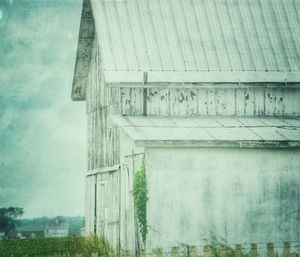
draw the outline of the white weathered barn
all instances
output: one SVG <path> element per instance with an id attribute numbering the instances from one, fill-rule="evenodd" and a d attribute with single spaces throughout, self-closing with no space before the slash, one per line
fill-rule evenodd
<path id="1" fill-rule="evenodd" d="M 50 220 L 45 223 L 44 234 L 45 237 L 67 237 L 69 234 L 69 227 L 68 222 L 60 217 L 56 217 L 56 218 Z"/>
<path id="2" fill-rule="evenodd" d="M 201 243 L 203 239 L 208 237 L 210 231 L 232 242 L 255 242 L 299 240 L 300 232 L 300 19 L 300 0 L 84 0 L 83 5 L 72 94 L 72 100 L 86 101 L 88 121 L 88 167 L 86 179 L 86 232 L 103 235 L 116 246 L 133 250 L 142 246 L 133 207 L 132 186 L 133 174 L 140 166 L 144 157 L 148 192 L 147 215 L 148 231 L 146 243 L 148 248 L 173 246 L 181 243 L 193 245 Z"/>

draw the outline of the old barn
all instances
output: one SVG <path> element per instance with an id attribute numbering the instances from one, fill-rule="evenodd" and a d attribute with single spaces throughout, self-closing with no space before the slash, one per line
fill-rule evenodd
<path id="1" fill-rule="evenodd" d="M 300 230 L 300 18 L 300 0 L 84 0 L 83 5 L 72 94 L 73 101 L 86 101 L 88 124 L 88 165 L 86 177 L 86 232 L 103 235 L 115 246 L 131 250 L 144 247 L 134 213 L 132 186 L 134 175 L 144 159 L 148 194 L 147 211 L 147 248 L 166 247 L 182 244 L 196 245 L 209 236 L 210 231 L 232 242 L 245 242 L 288 241 L 299 240 Z"/>

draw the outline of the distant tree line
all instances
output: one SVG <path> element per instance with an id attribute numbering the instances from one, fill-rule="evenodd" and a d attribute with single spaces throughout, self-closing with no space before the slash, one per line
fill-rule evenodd
<path id="1" fill-rule="evenodd" d="M 17 227 L 26 227 L 37 228 L 44 227 L 45 223 L 48 221 L 52 220 L 54 218 L 51 218 L 43 216 L 44 217 L 39 217 L 27 219 L 22 219 L 18 222 Z M 59 217 L 68 222 L 69 228 L 70 229 L 78 229 L 83 227 L 84 225 L 84 218 L 79 216 L 75 217 L 63 216 L 59 216 Z"/>

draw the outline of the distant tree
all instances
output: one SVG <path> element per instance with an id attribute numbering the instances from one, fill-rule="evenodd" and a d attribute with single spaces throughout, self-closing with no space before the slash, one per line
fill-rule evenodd
<path id="1" fill-rule="evenodd" d="M 23 208 L 15 207 L 10 207 L 8 208 L 0 208 L 0 231 L 2 231 L 6 234 L 4 235 L 10 237 L 13 236 L 15 234 L 17 219 L 24 213 Z"/>

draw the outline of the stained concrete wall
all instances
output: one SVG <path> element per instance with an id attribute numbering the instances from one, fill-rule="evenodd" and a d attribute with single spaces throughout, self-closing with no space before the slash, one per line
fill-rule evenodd
<path id="1" fill-rule="evenodd" d="M 147 207 L 147 213 L 149 229 L 147 244 L 148 248 L 173 246 L 182 243 L 197 245 L 202 243 L 204 239 L 209 237 L 209 231 L 232 242 L 236 243 L 296 240 L 300 240 L 300 149 L 265 149 L 193 148 L 184 148 L 180 149 L 170 148 L 147 148 L 146 153 L 146 171 L 149 194 L 149 201 Z"/>

